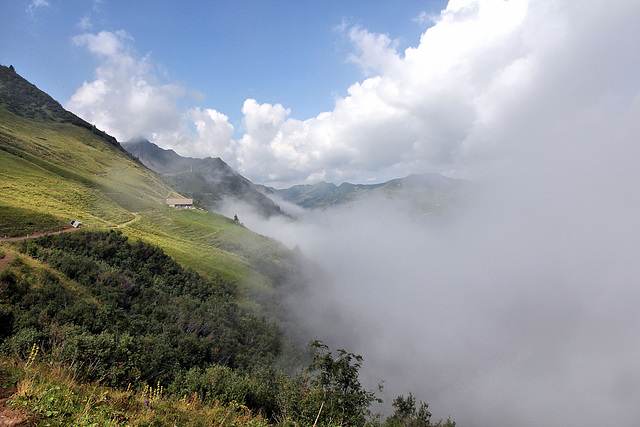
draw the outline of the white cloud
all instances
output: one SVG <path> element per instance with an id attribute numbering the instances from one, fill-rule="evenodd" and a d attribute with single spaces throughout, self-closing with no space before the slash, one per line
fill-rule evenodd
<path id="1" fill-rule="evenodd" d="M 77 25 L 79 29 L 83 31 L 87 31 L 91 30 L 93 26 L 90 16 L 86 15 L 87 16 L 82 17 L 80 21 Z"/>
<path id="2" fill-rule="evenodd" d="M 188 95 L 187 89 L 176 83 L 162 83 L 149 55 L 142 57 L 131 47 L 132 37 L 125 31 L 108 32 L 103 31 L 96 34 L 84 33 L 73 38 L 74 45 L 85 48 L 100 60 L 93 81 L 84 83 L 72 96 L 66 106 L 72 111 L 122 141 L 140 137 L 146 137 L 164 147 L 176 149 L 180 154 L 199 157 L 214 156 L 229 157 L 233 155 L 233 127 L 228 121 L 228 117 L 212 109 L 180 111 L 177 102 Z"/>
<path id="3" fill-rule="evenodd" d="M 378 180 L 428 171 L 471 177 L 503 174 L 506 167 L 514 167 L 515 158 L 530 148 L 520 135 L 556 126 L 566 118 L 604 102 L 624 108 L 624 100 L 636 94 L 635 72 L 638 68 L 638 56 L 630 46 L 638 33 L 624 14 L 631 16 L 637 11 L 634 2 L 622 2 L 615 8 L 607 8 L 605 2 L 595 0 L 583 5 L 545 1 L 452 0 L 423 34 L 418 45 L 400 52 L 391 36 L 372 33 L 361 27 L 342 28 L 355 50 L 348 59 L 362 67 L 369 77 L 348 87 L 346 96 L 337 98 L 333 110 L 305 120 L 294 120 L 288 107 L 278 104 L 264 104 L 249 98 L 243 107 L 245 133 L 234 142 L 226 115 L 207 108 L 179 112 L 176 101 L 188 93 L 181 85 L 161 83 L 149 57 L 139 57 L 131 47 L 132 39 L 126 32 L 84 33 L 73 40 L 93 53 L 100 60 L 95 79 L 82 85 L 67 106 L 120 139 L 144 135 L 167 147 L 190 156 L 220 155 L 255 182 L 284 186 L 324 179 L 336 182 Z"/>
<path id="4" fill-rule="evenodd" d="M 25 11 L 31 15 L 33 15 L 38 8 L 45 7 L 51 7 L 49 1 L 45 0 L 32 0 L 32 1 L 27 8 Z"/>
<path id="5" fill-rule="evenodd" d="M 431 25 L 437 23 L 438 19 L 438 16 L 434 15 L 434 14 L 423 11 L 417 16 L 413 19 L 416 22 L 422 25 Z"/>
<path id="6" fill-rule="evenodd" d="M 240 170 L 256 181 L 287 184 L 313 181 L 318 176 L 337 181 L 348 179 L 361 182 L 373 178 L 380 179 L 417 172 L 432 171 L 469 176 L 500 174 L 522 147 L 522 129 L 555 126 L 566 115 L 583 110 L 604 95 L 610 104 L 637 93 L 632 70 L 638 70 L 638 56 L 630 48 L 638 33 L 625 13 L 637 13 L 633 2 L 622 2 L 617 8 L 607 8 L 606 2 L 594 1 L 584 5 L 551 2 L 452 0 L 431 28 L 425 31 L 418 46 L 397 53 L 395 42 L 387 35 L 373 34 L 360 27 L 351 28 L 347 34 L 355 46 L 351 59 L 373 76 L 351 86 L 346 97 L 337 99 L 334 110 L 304 121 L 296 121 L 281 114 L 279 123 L 271 122 L 269 134 L 247 125 L 247 133 L 238 143 Z M 264 108 L 253 107 L 247 120 L 260 121 L 256 116 L 273 113 L 266 103 Z M 610 26 L 611 19 L 620 21 L 620 27 Z"/>
<path id="7" fill-rule="evenodd" d="M 479 123 L 497 112 L 499 105 L 488 92 L 515 73 L 528 74 L 526 58 L 531 52 L 523 41 L 522 28 L 528 4 L 524 1 L 502 2 L 451 2 L 436 24 L 423 34 L 420 45 L 400 53 L 395 42 L 387 35 L 374 34 L 357 26 L 347 32 L 356 49 L 349 59 L 360 65 L 365 72 L 376 74 L 351 86 L 346 97 L 337 99 L 334 110 L 298 124 L 291 119 L 282 120 L 280 128 L 271 131 L 279 140 L 265 140 L 266 136 L 255 137 L 248 127 L 246 137 L 239 141 L 239 153 L 243 153 L 244 160 L 240 162 L 241 170 L 255 180 L 282 181 L 293 178 L 302 182 L 309 182 L 320 172 L 330 180 L 384 178 L 429 170 L 445 171 L 453 169 L 462 154 L 461 148 Z M 273 165 L 269 174 L 260 173 L 256 166 L 266 159 Z M 518 92 L 523 79 L 510 87 L 510 96 Z M 296 158 L 294 175 L 288 166 L 292 158 Z"/>
<path id="8" fill-rule="evenodd" d="M 401 62 L 397 52 L 397 42 L 390 39 L 388 35 L 380 34 L 373 34 L 364 29 L 356 26 L 349 31 L 349 36 L 357 51 L 349 57 L 350 60 L 360 65 L 367 73 L 371 71 L 378 71 L 384 73 L 390 72 L 392 68 L 400 66 Z"/>

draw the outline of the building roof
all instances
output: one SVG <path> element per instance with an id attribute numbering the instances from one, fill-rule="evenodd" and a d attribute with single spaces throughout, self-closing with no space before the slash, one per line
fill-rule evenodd
<path id="1" fill-rule="evenodd" d="M 166 204 L 169 205 L 192 205 L 193 203 L 193 199 L 174 198 L 170 198 L 166 200 Z"/>

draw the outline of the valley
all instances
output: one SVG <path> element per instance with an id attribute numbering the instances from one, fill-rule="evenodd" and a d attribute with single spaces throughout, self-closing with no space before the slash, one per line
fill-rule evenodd
<path id="1" fill-rule="evenodd" d="M 316 338 L 312 347 L 305 346 L 312 337 L 287 335 L 297 329 L 287 299 L 303 293 L 308 284 L 302 267 L 310 261 L 273 238 L 253 232 L 238 220 L 210 211 L 231 197 L 253 207 L 263 218 L 279 217 L 291 220 L 260 186 L 254 185 L 219 159 L 185 159 L 145 142 L 146 152 L 183 163 L 180 168 L 156 161 L 154 171 L 147 168 L 148 156 L 131 148 L 133 156 L 114 139 L 70 113 L 8 67 L 0 66 L 0 226 L 2 262 L 0 277 L 0 350 L 7 356 L 0 366 L 3 394 L 11 393 L 11 410 L 20 411 L 21 419 L 42 426 L 78 423 L 146 425 L 152 418 L 162 425 L 210 425 L 212 419 L 220 425 L 290 425 L 291 420 L 305 424 L 329 425 L 338 416 L 345 425 L 366 425 L 373 421 L 370 405 L 377 397 L 357 380 L 362 358 L 339 348 L 343 361 L 335 364 L 331 349 Z M 166 198 L 194 196 L 201 209 L 177 209 L 165 205 Z M 78 229 L 68 225 L 72 219 L 82 223 Z M 352 379 L 348 386 L 344 384 L 346 372 Z"/>

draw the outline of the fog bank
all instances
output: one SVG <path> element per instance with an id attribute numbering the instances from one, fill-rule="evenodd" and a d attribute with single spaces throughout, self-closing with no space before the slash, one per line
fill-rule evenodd
<path id="1" fill-rule="evenodd" d="M 640 52 L 637 48 L 640 10 L 636 3 L 621 1 L 614 8 L 603 2 L 531 2 L 522 37 L 513 39 L 527 46 L 526 52 L 487 83 L 473 79 L 484 90 L 463 98 L 482 108 L 468 127 L 450 117 L 460 134 L 448 168 L 452 175 L 474 178 L 476 184 L 462 203 L 439 216 L 416 215 L 407 202 L 378 199 L 327 211 L 303 213 L 298 222 L 253 220 L 250 215 L 240 217 L 250 228 L 299 247 L 306 256 L 323 266 L 329 277 L 312 284 L 310 294 L 292 301 L 301 331 L 364 356 L 364 377 L 371 388 L 384 379 L 388 403 L 397 394 L 410 392 L 429 403 L 435 419 L 451 416 L 460 426 L 633 426 L 640 425 L 640 341 L 637 330 L 640 323 L 640 262 L 640 199 L 637 186 L 640 181 L 640 79 Z M 475 57 L 467 71 L 483 70 L 484 56 Z"/>
<path id="2" fill-rule="evenodd" d="M 328 274 L 292 304 L 301 331 L 310 338 L 317 336 L 331 345 L 364 355 L 363 377 L 371 388 L 384 379 L 387 403 L 396 395 L 410 392 L 429 403 L 436 419 L 450 416 L 461 425 L 537 426 L 542 425 L 634 425 L 640 422 L 640 411 L 636 404 L 640 390 L 640 370 L 636 362 L 640 349 L 636 330 L 639 323 L 640 290 L 637 285 L 640 269 L 635 260 L 640 250 L 638 204 L 634 199 L 633 180 L 623 189 L 615 179 L 595 185 L 590 179 L 552 179 L 547 175 L 530 182 L 523 179 L 494 181 L 478 190 L 463 212 L 453 211 L 447 220 L 412 216 L 402 203 L 377 200 L 335 210 L 307 214 L 300 222 L 259 223 L 246 216 L 248 226 L 299 247 L 305 255 L 322 266 Z"/>
<path id="3" fill-rule="evenodd" d="M 526 128 L 505 126 L 503 135 L 518 136 L 517 145 L 491 176 L 480 180 L 460 206 L 438 216 L 415 215 L 406 202 L 377 199 L 332 210 L 303 213 L 298 221 L 276 220 L 264 223 L 244 212 L 240 219 L 253 230 L 276 237 L 291 247 L 297 245 L 307 257 L 320 264 L 329 276 L 312 285 L 309 296 L 291 301 L 302 332 L 364 356 L 363 377 L 371 388 L 384 379 L 388 404 L 395 395 L 410 392 L 429 403 L 435 419 L 450 416 L 461 425 L 484 426 L 639 425 L 640 345 L 637 328 L 640 323 L 640 266 L 637 260 L 640 249 L 639 153 L 635 120 L 640 114 L 638 97 L 622 111 L 577 109 L 562 120 L 531 122 Z"/>

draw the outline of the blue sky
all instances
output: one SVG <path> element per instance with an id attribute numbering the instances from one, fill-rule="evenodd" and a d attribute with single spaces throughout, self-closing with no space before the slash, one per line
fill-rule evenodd
<path id="1" fill-rule="evenodd" d="M 402 48 L 417 44 L 427 24 L 414 19 L 424 12 L 437 13 L 447 5 L 445 0 L 417 1 L 299 1 L 289 0 L 165 1 L 72 1 L 48 0 L 36 8 L 30 0 L 3 2 L 0 25 L 0 64 L 13 64 L 20 73 L 62 103 L 66 103 L 83 81 L 92 79 L 97 62 L 88 52 L 72 43 L 72 38 L 80 33 L 125 30 L 131 38 L 130 42 L 140 56 L 150 55 L 151 60 L 166 73 L 165 81 L 176 81 L 206 97 L 202 104 L 226 114 L 237 127 L 242 122 L 242 103 L 248 98 L 273 104 L 280 103 L 292 110 L 291 117 L 306 119 L 333 108 L 335 95 L 345 95 L 348 87 L 364 76 L 358 66 L 347 60 L 353 48 L 342 28 L 357 25 L 379 33 L 390 34 Z"/>
<path id="2" fill-rule="evenodd" d="M 540 116 L 552 124 L 576 111 L 602 108 L 608 101 L 628 106 L 638 87 L 635 24 L 628 23 L 636 16 L 639 2 L 620 0 L 611 8 L 605 0 L 594 0 L 587 3 L 545 0 L 319 1 L 215 1 L 15 0 L 0 3 L 0 63 L 8 65 L 62 103 L 68 109 L 124 142 L 141 136 L 183 155 L 195 157 L 220 157 L 254 182 L 280 187 L 321 181 L 367 183 L 427 172 L 470 178 L 502 175 L 522 152 L 533 148 L 519 143 L 522 129 L 538 129 Z"/>

